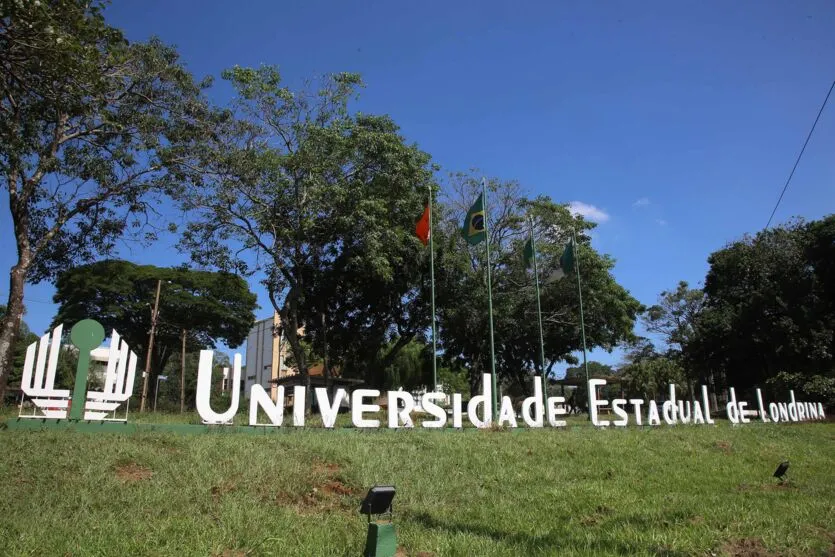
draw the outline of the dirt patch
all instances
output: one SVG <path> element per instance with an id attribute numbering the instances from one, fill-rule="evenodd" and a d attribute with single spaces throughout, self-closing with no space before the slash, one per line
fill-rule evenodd
<path id="1" fill-rule="evenodd" d="M 736 491 L 740 492 L 757 491 L 780 491 L 798 489 L 791 481 L 786 481 L 784 482 L 779 482 L 763 484 L 757 484 L 753 485 L 744 483 L 737 486 Z"/>
<path id="2" fill-rule="evenodd" d="M 687 521 L 692 525 L 700 525 L 704 523 L 705 523 L 705 518 L 699 515 L 696 515 L 692 517 Z"/>
<path id="3" fill-rule="evenodd" d="M 115 467 L 115 472 L 117 477 L 124 482 L 133 482 L 150 479 L 153 475 L 153 471 L 146 467 L 140 465 L 134 462 L 129 462 Z"/>
<path id="4" fill-rule="evenodd" d="M 730 557 L 776 557 L 780 554 L 767 550 L 761 539 L 757 538 L 745 538 L 743 539 L 726 542 L 721 548 L 722 553 Z"/>
<path id="5" fill-rule="evenodd" d="M 436 554 L 432 552 L 422 551 L 415 553 L 410 554 L 406 550 L 402 548 L 398 548 L 395 553 L 395 557 L 435 557 Z"/>
<path id="6" fill-rule="evenodd" d="M 222 496 L 237 490 L 237 484 L 235 480 L 230 478 L 231 479 L 226 479 L 218 485 L 212 486 L 210 491 L 212 498 L 216 503 Z"/>
<path id="7" fill-rule="evenodd" d="M 727 441 L 717 441 L 714 445 L 716 449 L 720 450 L 722 453 L 727 455 L 732 453 L 733 451 L 731 444 Z"/>
<path id="8" fill-rule="evenodd" d="M 338 480 L 333 480 L 326 483 L 322 486 L 322 491 L 327 494 L 333 494 L 345 496 L 351 495 L 355 494 L 355 490 L 347 486 Z"/>

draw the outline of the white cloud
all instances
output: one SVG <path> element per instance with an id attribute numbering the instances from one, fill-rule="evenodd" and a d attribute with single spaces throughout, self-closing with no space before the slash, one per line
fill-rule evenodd
<path id="1" fill-rule="evenodd" d="M 601 223 L 608 221 L 610 217 L 605 211 L 593 205 L 584 203 L 579 201 L 573 201 L 569 203 L 569 209 L 571 213 L 576 215 L 578 214 L 594 222 Z"/>
<path id="2" fill-rule="evenodd" d="M 644 207 L 650 205 L 650 199 L 646 197 L 642 197 L 635 201 L 632 205 L 634 207 Z"/>
<path id="3" fill-rule="evenodd" d="M 662 219 L 656 219 L 657 224 L 660 226 L 665 226 L 668 224 L 666 220 Z"/>

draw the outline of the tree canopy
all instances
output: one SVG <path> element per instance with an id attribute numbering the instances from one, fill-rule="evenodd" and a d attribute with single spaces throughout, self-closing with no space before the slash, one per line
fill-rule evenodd
<path id="1" fill-rule="evenodd" d="M 710 366 L 723 374 L 727 383 L 742 388 L 757 386 L 764 387 L 781 373 L 798 374 L 810 378 L 815 376 L 828 377 L 835 375 L 835 282 L 832 272 L 835 236 L 835 215 L 810 223 L 796 221 L 746 237 L 712 254 L 709 258 L 710 269 L 705 280 L 705 306 L 697 322 L 695 338 L 684 348 L 694 365 Z"/>
<path id="2" fill-rule="evenodd" d="M 232 348 L 243 343 L 254 321 L 256 298 L 242 277 L 224 272 L 197 271 L 180 267 L 164 268 L 118 260 L 106 260 L 73 268 L 59 275 L 54 300 L 60 305 L 52 325 L 63 323 L 68 327 L 82 319 L 93 317 L 109 331 L 114 328 L 138 355 L 146 354 L 157 280 L 162 281 L 158 320 L 152 357 L 152 376 L 163 369 L 171 356 L 181 353 L 182 334 L 185 329 L 187 352 L 214 346 L 220 340 Z"/>
<path id="3" fill-rule="evenodd" d="M 345 73 L 327 76 L 320 81 L 318 90 L 293 91 L 282 85 L 278 69 L 267 66 L 256 69 L 235 67 L 222 74 L 238 93 L 234 105 L 237 122 L 221 129 L 210 156 L 201 162 L 212 172 L 206 185 L 190 190 L 184 205 L 193 218 L 182 240 L 195 261 L 258 276 L 268 290 L 270 302 L 279 313 L 299 371 L 306 378 L 308 365 L 297 329 L 304 324 L 306 334 L 315 339 L 324 314 L 330 335 L 328 351 L 340 356 L 352 346 L 373 346 L 372 355 L 398 331 L 414 324 L 410 317 L 416 292 L 412 271 L 418 262 L 419 242 L 411 233 L 415 214 L 419 214 L 433 181 L 428 154 L 407 144 L 390 118 L 349 112 L 348 105 L 362 84 L 358 75 Z M 339 336 L 341 331 L 349 331 L 351 342 Z"/>
<path id="4" fill-rule="evenodd" d="M 152 238 L 148 220 L 158 196 L 202 178 L 194 163 L 214 117 L 202 96 L 202 87 L 180 63 L 176 51 L 157 40 L 129 44 L 120 31 L 105 23 L 101 2 L 84 0 L 60 0 L 52 2 L 0 2 L 0 169 L 14 235 L 7 248 L 14 246 L 18 258 L 10 273 L 8 310 L 0 324 L 0 396 L 11 369 L 12 350 L 22 317 L 24 284 L 54 278 L 60 270 L 111 252 L 119 238 L 129 231 L 141 241 Z"/>

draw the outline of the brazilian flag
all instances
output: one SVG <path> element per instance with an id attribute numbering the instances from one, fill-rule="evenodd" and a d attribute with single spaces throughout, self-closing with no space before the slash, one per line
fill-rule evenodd
<path id="1" fill-rule="evenodd" d="M 466 216 L 462 229 L 462 233 L 466 241 L 471 245 L 476 245 L 486 239 L 486 228 L 483 197 L 482 193 L 470 208 Z"/>

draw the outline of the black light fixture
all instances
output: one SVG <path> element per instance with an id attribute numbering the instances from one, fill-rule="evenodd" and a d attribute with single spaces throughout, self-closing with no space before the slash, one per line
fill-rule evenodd
<path id="1" fill-rule="evenodd" d="M 361 503 L 359 512 L 368 516 L 368 529 L 364 557 L 394 557 L 397 547 L 395 530 L 391 520 L 393 517 L 392 502 L 395 495 L 395 486 L 374 486 L 369 491 L 365 498 Z M 380 515 L 389 513 L 389 522 L 372 522 L 371 515 Z"/>
<path id="2" fill-rule="evenodd" d="M 789 467 L 789 461 L 785 461 L 780 463 L 773 475 L 776 479 L 777 477 L 781 484 L 785 481 L 784 477 Z"/>
<path id="3" fill-rule="evenodd" d="M 387 513 L 392 515 L 392 502 L 395 495 L 395 486 L 374 486 L 369 491 L 365 498 L 361 503 L 360 513 L 367 515 L 371 521 L 371 515 L 378 515 Z"/>

